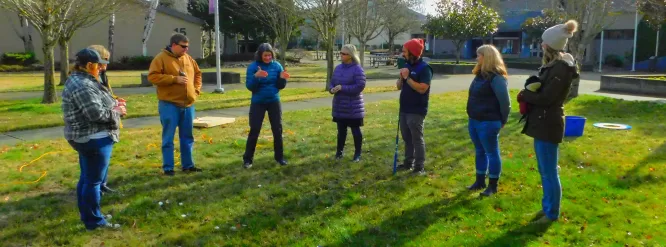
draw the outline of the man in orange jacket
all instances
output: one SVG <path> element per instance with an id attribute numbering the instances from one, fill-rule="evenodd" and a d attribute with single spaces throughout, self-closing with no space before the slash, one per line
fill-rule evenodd
<path id="1" fill-rule="evenodd" d="M 176 34 L 171 37 L 169 45 L 153 59 L 149 69 L 148 80 L 157 87 L 157 93 L 159 101 L 158 109 L 162 126 L 162 145 L 163 167 L 165 175 L 174 176 L 174 146 L 173 141 L 176 128 L 178 126 L 180 142 L 181 164 L 183 172 L 202 172 L 200 168 L 195 167 L 192 155 L 194 141 L 193 134 L 193 121 L 195 117 L 194 103 L 201 92 L 202 82 L 202 73 L 194 59 L 188 55 L 189 39 L 181 34 Z"/>

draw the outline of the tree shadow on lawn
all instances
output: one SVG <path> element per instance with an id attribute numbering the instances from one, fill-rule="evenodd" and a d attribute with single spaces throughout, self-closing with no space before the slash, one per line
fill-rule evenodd
<path id="1" fill-rule="evenodd" d="M 550 223 L 534 225 L 530 224 L 522 225 L 518 227 L 512 229 L 503 234 L 502 236 L 484 244 L 479 246 L 485 247 L 508 246 L 526 246 L 536 239 L 544 235 L 551 226 L 552 226 L 553 222 Z M 530 222 L 531 222 L 537 219 L 535 216 Z"/>
<path id="2" fill-rule="evenodd" d="M 601 122 L 616 122 L 633 126 L 632 131 L 640 132 L 644 138 L 660 138 L 666 136 L 666 131 L 663 131 L 666 111 L 666 105 L 653 102 L 644 102 L 620 100 L 603 97 L 596 97 L 598 98 L 576 102 L 576 106 L 575 110 L 579 115 Z M 618 178 L 613 184 L 614 187 L 627 189 L 645 184 L 654 184 L 666 182 L 666 178 L 662 177 L 656 177 L 648 173 L 641 172 L 646 166 L 666 160 L 666 143 L 664 143 L 623 175 Z"/>
<path id="3" fill-rule="evenodd" d="M 666 169 L 660 162 L 666 161 L 666 142 L 665 142 L 637 164 L 631 169 L 612 183 L 615 188 L 629 189 L 649 184 L 662 184 L 666 183 L 666 177 L 652 175 L 653 169 Z M 650 167 L 648 172 L 640 171 L 649 165 L 653 165 L 655 167 Z"/>
<path id="4" fill-rule="evenodd" d="M 452 197 L 442 199 L 417 207 L 402 211 L 397 215 L 393 216 L 374 226 L 368 227 L 365 230 L 359 231 L 348 237 L 344 237 L 337 242 L 330 244 L 326 246 L 381 246 L 385 245 L 396 246 L 403 246 L 408 244 L 421 235 L 432 225 L 439 221 L 458 221 L 463 220 L 453 213 L 462 208 L 468 209 L 474 206 L 473 201 L 479 199 L 469 196 L 469 191 L 462 191 Z"/>

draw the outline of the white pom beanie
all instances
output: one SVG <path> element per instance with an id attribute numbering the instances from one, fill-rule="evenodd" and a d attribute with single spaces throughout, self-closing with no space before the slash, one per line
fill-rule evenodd
<path id="1" fill-rule="evenodd" d="M 555 50 L 560 51 L 564 50 L 567 44 L 569 38 L 573 37 L 573 33 L 577 31 L 576 30 L 578 25 L 576 21 L 571 20 L 564 24 L 559 24 L 549 28 L 542 34 L 543 43 L 547 45 Z"/>

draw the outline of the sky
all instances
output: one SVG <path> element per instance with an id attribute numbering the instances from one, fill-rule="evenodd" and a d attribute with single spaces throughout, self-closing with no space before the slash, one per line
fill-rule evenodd
<path id="1" fill-rule="evenodd" d="M 422 13 L 422 14 L 426 15 L 430 14 L 433 15 L 437 12 L 435 12 L 435 6 L 434 8 L 435 3 L 439 0 L 424 0 L 424 10 Z"/>

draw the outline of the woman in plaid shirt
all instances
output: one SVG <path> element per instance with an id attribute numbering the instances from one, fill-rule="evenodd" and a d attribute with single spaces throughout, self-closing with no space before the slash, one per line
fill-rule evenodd
<path id="1" fill-rule="evenodd" d="M 110 223 L 106 221 L 100 210 L 101 193 L 100 188 L 107 171 L 113 146 L 119 139 L 119 127 L 120 117 L 126 114 L 125 104 L 114 99 L 109 90 L 100 83 L 99 74 L 102 64 L 108 64 L 108 60 L 103 60 L 97 51 L 87 48 L 76 53 L 76 64 L 73 72 L 66 82 L 62 97 L 62 107 L 65 123 L 64 134 L 69 143 L 79 154 L 79 161 L 81 173 L 77 188 L 77 198 L 81 219 L 87 229 L 92 230 L 101 227 L 112 227 Z"/>

